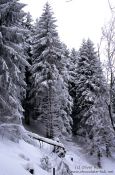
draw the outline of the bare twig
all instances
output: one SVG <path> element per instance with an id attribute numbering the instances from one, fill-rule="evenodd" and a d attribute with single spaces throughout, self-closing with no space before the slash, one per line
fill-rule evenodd
<path id="1" fill-rule="evenodd" d="M 102 40 L 104 38 L 101 37 L 100 41 L 97 45 L 97 46 L 98 52 L 97 50 L 99 61 L 100 59 L 100 51 Z"/>
<path id="2" fill-rule="evenodd" d="M 111 11 L 112 12 L 114 12 L 115 7 L 112 7 L 112 6 L 110 2 L 110 0 L 108 0 L 108 4 Z"/>

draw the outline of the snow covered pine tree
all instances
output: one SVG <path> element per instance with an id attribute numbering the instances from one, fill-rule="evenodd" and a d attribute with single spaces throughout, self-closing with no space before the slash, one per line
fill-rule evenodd
<path id="1" fill-rule="evenodd" d="M 23 109 L 21 103 L 22 99 L 25 94 L 25 89 L 26 85 L 24 79 L 25 65 L 29 65 L 26 61 L 26 56 L 25 58 L 23 49 L 24 45 L 24 39 L 23 37 L 24 31 L 21 25 L 21 21 L 25 14 L 21 9 L 26 5 L 20 3 L 15 0 L 0 0 L 0 133 L 6 133 L 8 137 L 13 137 L 13 135 L 15 135 L 14 139 L 18 138 L 21 126 L 21 118 L 23 114 Z"/>
<path id="2" fill-rule="evenodd" d="M 25 27 L 26 28 L 31 31 L 32 31 L 33 27 L 32 23 L 33 21 L 32 17 L 30 13 L 31 12 L 28 12 L 25 18 L 25 21 L 23 23 Z"/>
<path id="3" fill-rule="evenodd" d="M 69 93 L 71 96 L 73 100 L 72 112 L 71 117 L 73 118 L 76 114 L 77 111 L 75 110 L 77 110 L 76 105 L 77 101 L 76 94 L 76 86 L 75 82 L 77 69 L 77 63 L 79 55 L 77 51 L 73 48 L 71 51 L 69 58 L 69 62 L 67 63 L 69 63 L 68 67 L 69 81 Z M 73 131 L 74 133 L 74 130 Z"/>
<path id="4" fill-rule="evenodd" d="M 114 131 L 113 131 L 106 103 L 107 97 L 107 88 L 105 79 L 104 79 L 99 59 L 98 59 L 92 43 L 89 39 L 87 41 L 83 41 L 82 45 L 79 52 L 80 56 L 78 60 L 78 63 L 76 79 L 75 83 L 76 85 L 76 97 L 77 101 L 76 106 L 76 110 L 77 112 L 73 119 L 74 123 L 74 132 L 79 135 L 83 136 L 83 142 L 88 144 L 86 148 L 89 150 L 90 154 L 95 154 L 98 158 L 98 166 L 100 166 L 100 158 L 103 152 L 107 153 L 109 148 L 109 150 L 110 150 L 114 144 Z"/>
<path id="5" fill-rule="evenodd" d="M 32 117 L 37 120 L 42 122 L 42 126 L 45 126 L 46 130 L 46 136 L 50 138 L 52 138 L 56 136 L 66 135 L 67 136 L 72 133 L 71 132 L 71 128 L 70 124 L 72 121 L 70 116 L 71 106 L 71 99 L 69 95 L 68 90 L 67 84 L 64 80 L 64 75 L 66 71 L 64 71 L 64 63 L 63 58 L 64 60 L 62 45 L 59 40 L 57 31 L 56 30 L 55 19 L 53 16 L 50 5 L 47 2 L 44 8 L 43 13 L 39 20 L 39 24 L 35 33 L 33 44 L 33 48 L 32 55 L 33 53 L 31 72 L 32 76 L 31 77 L 31 81 L 32 85 L 31 90 L 29 95 L 31 106 L 30 113 L 30 117 Z"/>
<path id="6" fill-rule="evenodd" d="M 32 64 L 32 56 L 31 52 L 32 48 L 31 50 L 32 46 L 32 40 L 33 36 L 32 38 L 34 31 L 34 26 L 32 24 L 33 20 L 31 14 L 28 12 L 24 18 L 23 25 L 23 27 L 27 30 L 27 34 L 25 38 L 26 38 L 25 43 L 25 53 L 27 57 L 28 62 L 31 66 Z M 23 101 L 24 115 L 24 120 L 27 125 L 30 125 L 29 110 L 29 93 L 31 85 L 30 78 L 31 75 L 30 70 L 30 66 L 26 66 L 25 76 L 25 80 L 27 85 L 26 92 L 26 96 Z"/>

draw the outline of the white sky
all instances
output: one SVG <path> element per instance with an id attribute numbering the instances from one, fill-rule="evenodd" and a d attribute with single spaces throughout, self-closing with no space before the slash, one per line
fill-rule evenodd
<path id="1" fill-rule="evenodd" d="M 29 5 L 25 8 L 25 10 L 30 12 L 34 19 L 38 17 L 42 14 L 43 7 L 46 2 L 48 1 L 51 5 L 57 21 L 58 30 L 61 41 L 62 41 L 70 48 L 74 47 L 78 49 L 81 43 L 83 38 L 88 38 L 88 37 L 97 45 L 101 37 L 101 27 L 107 22 L 110 17 L 111 13 L 108 4 L 108 0 L 73 0 L 69 2 L 65 2 L 68 0 L 19 0 Z"/>

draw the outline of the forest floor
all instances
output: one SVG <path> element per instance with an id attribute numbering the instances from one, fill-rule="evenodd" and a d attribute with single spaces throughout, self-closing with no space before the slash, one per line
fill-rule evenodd
<path id="1" fill-rule="evenodd" d="M 101 169 L 97 168 L 92 165 L 91 164 L 87 158 L 87 157 L 83 152 L 79 145 L 78 146 L 75 142 L 67 141 L 62 141 L 65 146 L 67 153 L 66 151 L 66 156 L 63 158 L 59 158 L 56 153 L 53 153 L 53 146 L 45 143 L 43 143 L 41 147 L 39 141 L 34 141 L 37 143 L 36 146 L 34 146 L 22 140 L 21 139 L 19 143 L 15 143 L 4 138 L 0 138 L 0 175 L 30 175 L 29 170 L 29 169 L 33 169 L 34 171 L 34 175 L 53 175 L 53 169 L 54 167 L 56 171 L 56 175 L 61 175 L 61 169 L 63 169 L 65 164 L 68 165 L 70 170 L 71 170 L 71 174 L 76 175 L 115 175 L 115 162 L 114 158 L 110 160 L 110 159 L 103 158 L 102 160 L 102 164 L 103 168 Z M 48 157 L 48 162 L 49 172 L 46 170 L 41 162 L 42 159 Z"/>

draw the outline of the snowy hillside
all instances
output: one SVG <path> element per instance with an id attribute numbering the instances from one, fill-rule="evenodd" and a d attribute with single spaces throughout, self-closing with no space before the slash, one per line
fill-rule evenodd
<path id="1" fill-rule="evenodd" d="M 104 34 L 101 38 L 103 44 L 100 43 L 97 48 L 90 39 L 83 40 L 80 47 L 71 49 L 60 39 L 56 22 L 56 19 L 51 6 L 47 0 L 41 15 L 34 21 L 30 13 L 25 13 L 24 9 L 25 5 L 18 0 L 0 0 L 0 175 L 28 175 L 32 174 L 37 175 L 72 175 L 76 174 L 81 175 L 92 175 L 96 174 L 101 175 L 115 175 L 115 85 L 115 16 L 102 32 Z M 105 56 L 101 60 L 101 50 L 103 50 Z M 68 18 L 68 27 L 71 25 Z M 104 65 L 100 62 L 105 60 Z M 78 19 L 83 22 L 81 18 Z M 75 19 L 74 23 L 77 24 Z M 102 48 L 104 45 L 105 49 Z"/>
<path id="2" fill-rule="evenodd" d="M 78 174 L 82 175 L 86 174 L 87 175 L 97 174 L 102 175 L 100 174 L 104 173 L 104 175 L 115 175 L 115 167 L 114 165 L 115 161 L 111 160 L 103 160 L 103 170 L 98 169 L 93 167 L 92 165 L 87 162 L 85 157 L 81 151 L 80 147 L 76 145 L 72 142 L 63 142 L 66 147 L 66 154 L 65 158 L 59 158 L 56 153 L 53 153 L 53 146 L 43 143 L 42 147 L 40 149 L 40 146 L 39 141 L 36 141 L 38 146 L 34 146 L 27 143 L 22 140 L 20 140 L 19 144 L 17 143 L 12 142 L 4 138 L 0 138 L 0 175 L 30 175 L 30 169 L 34 169 L 34 175 L 53 175 L 53 169 L 54 167 L 56 171 L 56 175 L 67 175 Z"/>

